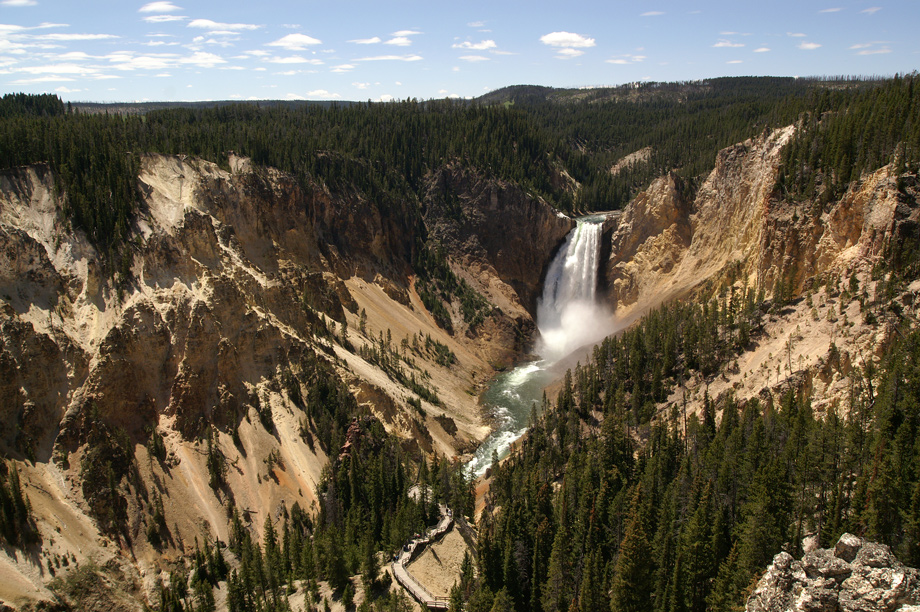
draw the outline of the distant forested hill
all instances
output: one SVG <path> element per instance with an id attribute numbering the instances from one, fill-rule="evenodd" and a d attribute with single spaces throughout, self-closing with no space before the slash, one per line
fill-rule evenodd
<path id="1" fill-rule="evenodd" d="M 222 164 L 230 150 L 335 190 L 356 190 L 383 202 L 390 198 L 416 200 L 425 174 L 455 159 L 483 173 L 517 183 L 566 212 L 620 208 L 655 177 L 673 169 L 692 181 L 710 171 L 717 150 L 768 129 L 801 120 L 806 130 L 788 154 L 797 171 L 784 173 L 783 185 L 802 194 L 813 190 L 825 170 L 833 172 L 834 185 L 842 185 L 855 172 L 877 168 L 891 158 L 898 143 L 906 143 L 899 157 L 906 165 L 918 160 L 915 76 L 885 80 L 812 80 L 785 78 L 727 78 L 680 84 L 645 84 L 593 90 L 561 90 L 524 86 L 506 88 L 475 101 L 410 101 L 380 104 L 197 103 L 159 110 L 143 105 L 144 114 L 134 114 L 124 105 L 113 105 L 109 114 L 104 107 L 66 108 L 56 96 L 5 95 L 0 102 L 0 167 L 49 162 L 69 197 L 69 215 L 103 249 L 116 255 L 134 213 L 137 154 L 144 152 L 197 155 Z M 617 160 L 647 147 L 650 154 L 614 175 L 608 170 Z M 870 121 L 874 129 L 869 140 L 854 142 L 856 127 Z M 561 178 L 564 171 L 578 182 L 578 187 Z M 810 144 L 819 138 L 821 155 Z M 843 171 L 852 159 L 855 170 Z"/>

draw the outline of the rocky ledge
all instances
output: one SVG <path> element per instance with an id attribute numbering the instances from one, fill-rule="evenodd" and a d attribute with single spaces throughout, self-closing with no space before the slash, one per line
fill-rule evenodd
<path id="1" fill-rule="evenodd" d="M 833 549 L 817 549 L 804 555 L 799 561 L 786 552 L 778 553 L 747 601 L 746 612 L 778 612 L 787 611 L 810 612 L 920 612 L 920 571 L 904 566 L 891 552 L 888 546 L 865 541 L 851 534 L 843 534 Z"/>

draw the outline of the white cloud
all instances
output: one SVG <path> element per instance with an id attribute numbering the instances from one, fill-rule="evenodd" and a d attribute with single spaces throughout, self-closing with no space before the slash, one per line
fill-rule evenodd
<path id="1" fill-rule="evenodd" d="M 273 57 L 264 61 L 276 64 L 301 64 L 322 65 L 324 61 L 317 59 L 310 59 L 299 56 L 289 56 L 285 57 Z"/>
<path id="2" fill-rule="evenodd" d="M 489 57 L 478 55 L 466 55 L 464 56 L 460 56 L 459 59 L 464 61 L 471 62 L 476 62 L 489 61 Z"/>
<path id="3" fill-rule="evenodd" d="M 62 41 L 76 41 L 99 40 L 114 39 L 119 38 L 119 36 L 108 34 L 47 34 L 34 37 L 35 40 Z"/>
<path id="4" fill-rule="evenodd" d="M 892 52 L 889 47 L 881 47 L 879 48 L 869 48 L 861 50 L 856 54 L 863 56 L 882 54 L 887 54 Z"/>
<path id="5" fill-rule="evenodd" d="M 62 86 L 55 89 L 55 91 L 62 93 L 74 93 L 82 91 L 82 89 L 74 89 L 64 86 Z"/>
<path id="6" fill-rule="evenodd" d="M 771 49 L 767 47 L 760 47 L 756 49 L 753 51 L 756 53 L 762 53 L 771 51 Z"/>
<path id="7" fill-rule="evenodd" d="M 387 45 L 400 46 L 410 46 L 412 43 L 411 39 L 405 36 L 397 36 L 383 43 Z"/>
<path id="8" fill-rule="evenodd" d="M 143 44 L 150 47 L 167 46 L 177 46 L 181 43 L 175 42 L 160 41 L 149 41 Z"/>
<path id="9" fill-rule="evenodd" d="M 317 39 L 304 34 L 297 33 L 287 35 L 275 41 L 265 44 L 269 46 L 281 47 L 293 51 L 305 50 L 308 46 L 313 45 L 321 44 L 321 41 Z"/>
<path id="10" fill-rule="evenodd" d="M 422 60 L 424 57 L 417 55 L 383 55 L 379 56 L 375 56 L 360 58 L 353 61 L 403 61 L 410 62 Z"/>
<path id="11" fill-rule="evenodd" d="M 822 45 L 818 43 L 808 42 L 803 42 L 797 46 L 802 50 L 814 50 L 820 48 Z"/>
<path id="12" fill-rule="evenodd" d="M 497 45 L 494 40 L 484 40 L 478 43 L 474 43 L 467 41 L 452 45 L 452 48 L 475 50 L 485 50 L 497 48 Z"/>
<path id="13" fill-rule="evenodd" d="M 324 89 L 320 89 L 311 91 L 306 94 L 308 98 L 321 99 L 326 99 L 338 98 L 342 97 L 338 94 L 330 92 Z"/>
<path id="14" fill-rule="evenodd" d="M 364 39 L 355 39 L 346 41 L 352 43 L 365 45 L 370 44 L 376 44 L 381 42 L 380 38 L 375 36 L 375 37 Z"/>
<path id="15" fill-rule="evenodd" d="M 806 33 L 801 33 L 787 32 L 787 36 L 792 37 L 806 37 Z"/>
<path id="16" fill-rule="evenodd" d="M 739 64 L 743 63 L 743 60 L 731 60 L 725 63 L 729 64 Z"/>
<path id="17" fill-rule="evenodd" d="M 401 30 L 392 33 L 392 36 L 397 37 L 402 37 L 409 36 L 418 35 L 422 33 L 421 31 L 409 30 Z"/>
<path id="18" fill-rule="evenodd" d="M 4 0 L 0 2 L 3 6 L 18 7 L 34 6 L 38 3 L 34 0 Z"/>
<path id="19" fill-rule="evenodd" d="M 308 99 L 304 97 L 297 94 L 291 93 L 286 94 L 286 100 L 304 101 Z"/>
<path id="20" fill-rule="evenodd" d="M 734 43 L 728 40 L 723 39 L 716 43 L 712 45 L 715 48 L 739 48 L 746 46 L 742 43 Z"/>
<path id="21" fill-rule="evenodd" d="M 199 51 L 190 56 L 182 58 L 178 61 L 183 64 L 193 65 L 204 68 L 211 68 L 217 65 L 226 63 L 226 60 L 215 54 Z"/>
<path id="22" fill-rule="evenodd" d="M 620 56 L 611 59 L 605 60 L 607 64 L 608 63 L 618 65 L 629 65 L 641 62 L 645 60 L 647 56 L 641 55 L 637 55 L 628 54 Z"/>
<path id="23" fill-rule="evenodd" d="M 473 28 L 481 28 L 485 26 L 485 22 L 483 21 L 477 21 L 473 22 L 469 22 L 466 26 Z"/>
<path id="24" fill-rule="evenodd" d="M 581 48 L 594 47 L 596 43 L 595 39 L 583 36 L 579 34 L 562 31 L 558 31 L 547 34 L 541 37 L 540 41 L 548 46 L 567 48 Z"/>
<path id="25" fill-rule="evenodd" d="M 834 13 L 842 11 L 842 8 L 838 7 L 833 7 L 835 8 L 831 8 L 820 10 L 819 13 Z"/>
<path id="26" fill-rule="evenodd" d="M 660 16 L 665 14 L 664 12 L 660 11 L 647 11 L 649 12 L 645 12 L 640 15 L 642 17 L 647 17 Z"/>
<path id="27" fill-rule="evenodd" d="M 394 100 L 394 96 L 387 94 L 383 94 L 385 95 L 381 95 L 378 99 L 379 102 L 390 102 Z"/>
<path id="28" fill-rule="evenodd" d="M 352 71 L 356 66 L 352 64 L 343 64 L 333 67 L 330 72 L 337 73 L 344 73 Z"/>
<path id="29" fill-rule="evenodd" d="M 57 75 L 64 74 L 86 76 L 99 73 L 98 69 L 85 66 L 73 63 L 61 63 L 55 64 L 23 67 L 20 71 L 32 74 L 53 74 Z"/>
<path id="30" fill-rule="evenodd" d="M 28 79 L 19 79 L 11 82 L 13 84 L 32 84 L 50 82 L 71 82 L 76 80 L 74 78 L 52 75 L 50 76 L 45 76 Z"/>
<path id="31" fill-rule="evenodd" d="M 859 12 L 862 13 L 872 15 L 881 10 L 882 10 L 882 7 L 881 7 L 875 6 L 877 7 L 870 7 L 865 9 Z"/>
<path id="32" fill-rule="evenodd" d="M 198 28 L 213 31 L 217 30 L 224 31 L 229 31 L 233 32 L 243 30 L 256 30 L 263 27 L 259 25 L 236 23 L 222 23 L 207 19 L 195 19 L 189 23 L 187 27 Z"/>
<path id="33" fill-rule="evenodd" d="M 142 18 L 145 22 L 152 23 L 162 23 L 182 21 L 186 20 L 188 18 L 185 16 L 171 15 L 167 15 L 155 15 Z"/>
<path id="34" fill-rule="evenodd" d="M 164 13 L 173 12 L 181 10 L 180 8 L 168 1 L 163 1 L 162 0 L 148 3 L 142 6 L 138 11 L 144 13 L 152 12 L 155 13 Z"/>
<path id="35" fill-rule="evenodd" d="M 557 58 L 564 59 L 571 59 L 581 56 L 585 53 L 582 49 L 566 48 L 561 48 L 557 53 Z"/>
<path id="36" fill-rule="evenodd" d="M 371 85 L 370 83 L 362 82 L 355 82 L 351 84 L 357 89 L 360 90 L 364 90 L 368 89 Z"/>

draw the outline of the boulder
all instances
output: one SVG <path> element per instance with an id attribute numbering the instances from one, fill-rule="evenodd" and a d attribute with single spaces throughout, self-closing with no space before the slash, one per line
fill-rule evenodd
<path id="1" fill-rule="evenodd" d="M 904 566 L 885 545 L 864 541 L 850 534 L 844 534 L 833 549 L 816 549 L 797 561 L 787 552 L 777 554 L 746 603 L 746 612 L 909 612 L 920 611 L 920 571 Z"/>

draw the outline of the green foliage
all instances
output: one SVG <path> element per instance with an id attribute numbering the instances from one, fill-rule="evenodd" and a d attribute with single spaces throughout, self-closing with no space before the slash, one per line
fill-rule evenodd
<path id="1" fill-rule="evenodd" d="M 85 413 L 86 446 L 81 458 L 80 471 L 83 497 L 89 505 L 92 515 L 98 520 L 103 531 L 116 536 L 127 536 L 127 514 L 128 506 L 125 493 L 133 482 L 136 489 L 139 479 L 131 441 L 123 430 L 111 428 L 99 415 L 94 404 Z"/>
<path id="2" fill-rule="evenodd" d="M 475 329 L 490 313 L 491 309 L 488 301 L 453 272 L 440 245 L 431 241 L 419 245 L 414 266 L 417 275 L 415 287 L 423 303 L 432 314 L 439 326 L 453 334 L 453 324 L 445 303 L 449 305 L 455 300 L 459 301 L 461 315 L 471 329 Z"/>
<path id="3" fill-rule="evenodd" d="M 915 73 L 902 77 L 896 77 L 871 88 L 859 87 L 821 90 L 812 92 L 794 138 L 784 151 L 781 171 L 776 186 L 789 198 L 817 202 L 813 214 L 820 214 L 825 204 L 837 200 L 854 180 L 889 163 L 895 163 L 894 171 L 897 176 L 908 170 L 916 171 L 920 166 L 920 102 L 918 77 Z"/>
<path id="4" fill-rule="evenodd" d="M 0 536 L 3 542 L 12 546 L 23 547 L 38 540 L 38 533 L 35 527 L 31 506 L 28 497 L 23 493 L 18 470 L 11 462 L 1 462 L 0 467 Z"/>
<path id="5" fill-rule="evenodd" d="M 641 346 L 658 347 L 676 330 L 660 321 L 663 313 L 679 330 L 704 314 L 711 321 L 732 319 L 719 304 L 696 306 L 675 306 L 642 322 L 633 333 L 599 346 L 593 361 L 565 378 L 555 406 L 546 410 L 521 442 L 520 451 L 496 468 L 480 529 L 480 580 L 466 599 L 470 605 L 504 590 L 514 610 L 610 609 L 667 612 L 739 609 L 757 576 L 780 549 L 799 555 L 805 533 L 817 533 L 823 546 L 832 545 L 845 530 L 888 544 L 909 565 L 920 561 L 920 334 L 910 331 L 886 353 L 879 368 L 853 371 L 854 391 L 846 420 L 831 412 L 816 419 L 807 396 L 790 386 L 777 403 L 764 405 L 756 397 L 740 405 L 727 396 L 716 405 L 706 396 L 700 416 L 680 417 L 676 405 L 667 417 L 639 429 L 647 442 L 636 444 L 630 380 L 637 374 L 619 360 L 646 364 L 665 359 L 660 351 L 643 357 Z M 731 358 L 737 338 L 712 322 L 720 332 L 712 333 L 717 366 Z M 679 377 L 664 381 L 666 390 L 678 389 Z"/>

